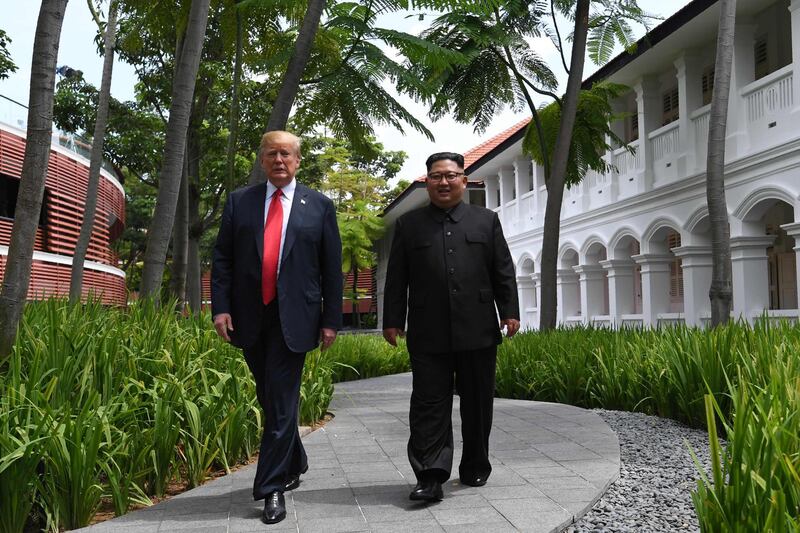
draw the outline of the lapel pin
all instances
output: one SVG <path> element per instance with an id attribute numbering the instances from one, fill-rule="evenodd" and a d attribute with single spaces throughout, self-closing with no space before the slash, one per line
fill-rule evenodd
<path id="1" fill-rule="evenodd" d="M 300 202 L 301 204 L 305 204 L 306 203 L 305 199 L 301 199 Z"/>

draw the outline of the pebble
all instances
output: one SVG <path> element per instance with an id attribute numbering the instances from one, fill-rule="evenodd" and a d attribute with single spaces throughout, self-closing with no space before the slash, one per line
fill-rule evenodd
<path id="1" fill-rule="evenodd" d="M 700 532 L 691 496 L 700 476 L 689 450 L 690 446 L 706 470 L 710 471 L 708 435 L 706 431 L 691 428 L 672 420 L 636 413 L 598 409 L 594 411 L 617 433 L 620 444 L 620 477 L 596 503 L 590 511 L 564 531 L 571 533 L 640 532 Z"/>

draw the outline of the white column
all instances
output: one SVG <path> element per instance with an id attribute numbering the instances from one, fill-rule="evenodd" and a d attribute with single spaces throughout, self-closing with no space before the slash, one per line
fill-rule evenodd
<path id="1" fill-rule="evenodd" d="M 578 274 L 571 269 L 558 269 L 557 274 L 557 293 L 558 301 L 557 314 L 558 322 L 563 323 L 567 317 L 574 316 L 580 314 L 580 300 L 579 295 L 580 289 L 579 285 Z"/>
<path id="2" fill-rule="evenodd" d="M 738 21 L 735 25 L 734 50 L 731 79 L 731 95 L 728 109 L 726 149 L 726 160 L 731 160 L 746 153 L 749 148 L 749 138 L 746 110 L 742 100 L 739 96 L 741 89 L 755 80 L 754 44 L 755 25 L 746 21 Z"/>
<path id="3" fill-rule="evenodd" d="M 605 270 L 601 264 L 585 264 L 573 266 L 573 269 L 579 276 L 582 315 L 585 323 L 590 324 L 594 317 L 605 314 L 604 307 L 605 292 L 604 285 Z"/>
<path id="4" fill-rule="evenodd" d="M 517 218 L 516 207 L 509 209 L 506 205 L 514 199 L 514 176 L 513 169 L 503 168 L 498 172 L 498 177 L 500 185 L 501 207 L 502 214 L 501 221 L 505 230 L 508 231 L 510 230 L 515 232 Z"/>
<path id="5" fill-rule="evenodd" d="M 519 299 L 521 310 L 521 320 L 523 328 L 532 329 L 534 326 L 531 314 L 535 311 L 536 307 L 535 285 L 531 275 L 522 275 L 517 277 L 517 282 L 520 299 Z"/>
<path id="6" fill-rule="evenodd" d="M 642 165 L 641 174 L 638 178 L 639 192 L 643 192 L 652 189 L 654 176 L 653 171 L 653 151 L 648 138 L 648 134 L 661 126 L 662 110 L 662 101 L 660 91 L 660 85 L 657 78 L 652 76 L 645 76 L 632 86 L 636 92 L 639 129 L 639 151 Z"/>
<path id="7" fill-rule="evenodd" d="M 701 83 L 703 66 L 696 52 L 692 51 L 687 51 L 674 61 L 678 83 L 679 99 L 679 123 L 680 155 L 678 159 L 678 176 L 683 176 L 693 173 L 698 167 L 696 159 L 696 133 L 690 117 L 691 113 L 702 106 L 702 90 Z"/>
<path id="8" fill-rule="evenodd" d="M 704 325 L 703 318 L 711 315 L 709 293 L 712 277 L 712 259 L 710 246 L 682 246 L 672 249 L 673 253 L 682 260 L 681 265 L 683 273 L 684 301 L 684 316 L 686 325 L 700 327 Z"/>
<path id="9" fill-rule="evenodd" d="M 647 326 L 656 327 L 658 323 L 658 314 L 669 312 L 670 302 L 670 264 L 675 260 L 671 254 L 640 254 L 631 257 L 637 264 L 641 265 L 642 289 L 643 325 Z"/>
<path id="10" fill-rule="evenodd" d="M 800 109 L 800 0 L 791 0 L 789 9 L 791 20 L 791 43 L 793 63 L 793 84 L 794 106 L 793 113 L 797 113 Z"/>
<path id="11" fill-rule="evenodd" d="M 600 263 L 606 271 L 609 282 L 609 314 L 611 317 L 612 323 L 616 328 L 622 324 L 622 315 L 633 314 L 635 310 L 634 301 L 635 296 L 634 291 L 634 270 L 635 264 L 632 260 L 624 259 L 611 259 L 607 260 L 601 260 Z"/>
<path id="12" fill-rule="evenodd" d="M 793 237 L 795 241 L 794 251 L 795 249 L 795 260 L 796 276 L 795 281 L 797 288 L 797 297 L 798 307 L 800 307 L 800 222 L 793 222 L 795 223 L 784 224 L 780 227 L 785 230 L 789 236 Z M 800 216 L 796 216 L 796 218 L 800 218 Z M 799 27 L 798 31 L 800 31 Z"/>
<path id="13" fill-rule="evenodd" d="M 532 273 L 531 278 L 534 283 L 535 299 L 535 306 L 538 311 L 541 307 L 541 273 L 537 272 L 533 274 Z M 537 325 L 538 328 L 538 322 Z"/>
<path id="14" fill-rule="evenodd" d="M 766 249 L 774 240 L 774 236 L 741 236 L 731 238 L 732 279 L 733 285 L 733 315 L 734 319 L 742 317 L 751 322 L 754 316 L 758 316 L 769 307 L 768 263 Z"/>
<path id="15" fill-rule="evenodd" d="M 517 217 L 520 221 L 522 228 L 530 228 L 533 214 L 532 209 L 533 204 L 526 200 L 526 205 L 523 207 L 522 198 L 524 194 L 528 193 L 531 181 L 531 166 L 530 159 L 519 157 L 514 162 L 514 172 L 516 181 L 517 195 Z"/>
<path id="16" fill-rule="evenodd" d="M 498 182 L 497 178 L 491 177 L 485 179 L 486 193 L 485 197 L 486 207 L 489 209 L 493 209 L 497 207 L 496 202 L 498 186 Z"/>

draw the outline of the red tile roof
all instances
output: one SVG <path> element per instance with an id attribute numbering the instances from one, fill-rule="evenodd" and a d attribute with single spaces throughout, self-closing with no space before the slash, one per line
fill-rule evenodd
<path id="1" fill-rule="evenodd" d="M 472 165 L 484 156 L 489 153 L 513 135 L 526 126 L 532 118 L 528 117 L 500 133 L 476 146 L 464 153 L 465 165 L 465 171 L 468 173 Z M 425 174 L 415 180 L 418 181 L 425 181 Z"/>

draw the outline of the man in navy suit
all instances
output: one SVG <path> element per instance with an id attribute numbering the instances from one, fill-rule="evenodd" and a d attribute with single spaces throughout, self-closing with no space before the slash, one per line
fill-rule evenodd
<path id="1" fill-rule="evenodd" d="M 262 520 L 267 523 L 279 523 L 286 515 L 283 492 L 300 486 L 299 476 L 307 470 L 307 457 L 298 432 L 298 410 L 300 386 L 305 354 L 320 343 L 324 351 L 333 343 L 341 326 L 343 281 L 341 272 L 342 252 L 334 205 L 329 198 L 295 181 L 295 175 L 300 163 L 300 139 L 284 130 L 265 133 L 261 142 L 261 163 L 268 177 L 268 182 L 236 190 L 228 196 L 213 254 L 211 293 L 214 326 L 220 336 L 243 350 L 246 361 L 255 378 L 258 400 L 264 412 L 264 428 L 253 492 L 255 500 L 266 499 Z"/>

